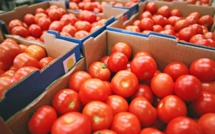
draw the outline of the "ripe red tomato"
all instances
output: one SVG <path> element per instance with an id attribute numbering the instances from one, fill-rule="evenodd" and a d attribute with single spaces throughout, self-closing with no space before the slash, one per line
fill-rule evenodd
<path id="1" fill-rule="evenodd" d="M 189 22 L 185 19 L 181 19 L 177 21 L 176 20 L 174 27 L 176 32 L 177 32 L 184 28 L 189 26 Z"/>
<path id="2" fill-rule="evenodd" d="M 57 118 L 57 114 L 54 108 L 48 105 L 44 105 L 40 107 L 37 110 L 30 119 L 28 123 L 28 127 L 29 131 L 33 134 L 46 134 L 50 132 L 51 130 L 51 128 L 53 124 Z"/>
<path id="3" fill-rule="evenodd" d="M 137 97 L 144 97 L 145 98 L 152 104 L 154 100 L 154 95 L 150 87 L 151 86 L 149 86 L 145 84 L 139 84 L 138 87 L 137 91 L 132 95 L 132 99 L 136 98 Z"/>
<path id="4" fill-rule="evenodd" d="M 29 36 L 29 32 L 28 29 L 23 26 L 16 26 L 11 29 L 11 34 L 14 35 L 18 35 L 25 38 L 25 37 Z"/>
<path id="5" fill-rule="evenodd" d="M 194 43 L 195 43 L 199 40 L 205 39 L 205 37 L 201 34 L 197 34 L 193 35 L 190 39 L 189 42 Z"/>
<path id="6" fill-rule="evenodd" d="M 27 53 L 21 53 L 19 54 L 14 58 L 13 65 L 18 69 L 22 67 L 29 66 L 35 67 L 39 69 L 40 69 L 39 62 L 36 58 Z"/>
<path id="7" fill-rule="evenodd" d="M 35 14 L 40 13 L 45 13 L 46 14 L 47 13 L 45 9 L 41 7 L 38 7 L 37 9 L 36 7 Z"/>
<path id="8" fill-rule="evenodd" d="M 111 85 L 112 91 L 116 94 L 121 96 L 125 98 L 128 97 L 132 96 L 136 91 L 138 88 L 139 83 L 138 80 L 137 76 L 133 73 L 127 70 L 122 70 L 118 72 L 117 72 L 113 77 L 111 81 Z"/>
<path id="9" fill-rule="evenodd" d="M 164 134 L 164 133 L 157 129 L 152 127 L 145 127 L 147 128 L 143 128 L 140 132 L 139 134 Z"/>
<path id="10" fill-rule="evenodd" d="M 16 26 L 23 26 L 23 22 L 21 20 L 17 19 L 13 19 L 9 22 L 8 27 L 9 31 L 10 31 Z"/>
<path id="11" fill-rule="evenodd" d="M 90 78 L 92 79 L 85 80 L 81 85 L 79 91 L 79 96 L 81 101 L 84 105 L 91 101 L 95 100 L 96 101 L 104 101 L 102 102 L 106 101 L 107 98 L 109 94 L 110 90 L 109 88 L 111 88 L 106 84 L 105 83 L 105 82 L 99 79 L 95 78 Z"/>
<path id="12" fill-rule="evenodd" d="M 78 21 L 76 21 L 74 25 L 77 29 L 78 31 L 83 30 L 89 32 L 92 26 L 91 25 L 88 21 L 84 21 L 80 20 Z"/>
<path id="13" fill-rule="evenodd" d="M 41 47 L 43 46 L 35 45 L 31 45 L 27 47 L 25 51 L 25 53 L 27 53 L 36 58 L 38 61 L 45 57 L 46 57 L 46 52 L 45 48 Z"/>
<path id="14" fill-rule="evenodd" d="M 177 117 L 171 120 L 167 125 L 165 133 L 168 134 L 186 134 L 184 133 L 189 134 L 201 134 L 201 131 L 196 121 L 190 118 L 185 116 L 180 116 L 182 117 Z"/>
<path id="15" fill-rule="evenodd" d="M 70 13 L 71 14 L 67 14 L 63 15 L 61 19 L 60 20 L 60 21 L 62 24 L 64 26 L 69 24 L 74 25 L 77 20 L 78 20 L 76 16 L 74 14 Z"/>
<path id="16" fill-rule="evenodd" d="M 1 74 L 0 79 L 0 99 L 3 99 L 4 97 L 4 95 L 8 87 L 9 88 L 11 85 L 11 81 L 10 83 L 11 79 L 11 76 L 2 76 Z"/>
<path id="17" fill-rule="evenodd" d="M 79 8 L 77 3 L 73 2 L 70 1 L 69 4 L 69 9 L 74 10 L 78 10 Z"/>
<path id="18" fill-rule="evenodd" d="M 176 9 L 172 9 L 170 13 L 170 16 L 175 16 L 182 17 L 182 14 L 180 10 L 175 8 Z"/>
<path id="19" fill-rule="evenodd" d="M 177 21 L 181 19 L 181 17 L 175 16 L 171 16 L 167 19 L 167 23 L 173 26 L 174 26 Z"/>
<path id="20" fill-rule="evenodd" d="M 215 81 L 211 81 L 213 82 L 202 82 L 202 90 L 212 91 L 210 92 L 215 93 Z"/>
<path id="21" fill-rule="evenodd" d="M 77 31 L 76 27 L 72 26 L 74 25 L 69 24 L 67 25 L 66 25 L 63 27 L 61 32 L 65 32 L 71 34 L 69 35 L 74 36 Z"/>
<path id="22" fill-rule="evenodd" d="M 171 10 L 168 6 L 164 5 L 160 7 L 157 9 L 157 10 L 156 14 L 161 15 L 164 17 L 168 18 L 171 14 Z"/>
<path id="23" fill-rule="evenodd" d="M 204 81 L 211 81 L 215 80 L 215 61 L 213 59 L 207 58 L 200 58 L 195 60 L 191 63 L 190 68 L 190 74 L 196 76 L 199 80 Z"/>
<path id="24" fill-rule="evenodd" d="M 153 27 L 153 31 L 158 32 L 162 31 L 163 29 L 163 27 L 159 25 L 154 25 Z"/>
<path id="25" fill-rule="evenodd" d="M 54 21 L 50 24 L 49 29 L 49 30 L 53 30 L 56 31 L 61 32 L 61 31 L 63 27 L 62 23 L 59 21 Z"/>
<path id="26" fill-rule="evenodd" d="M 111 74 L 110 70 L 107 68 L 107 64 L 103 63 L 99 61 L 96 61 L 94 62 L 89 66 L 88 71 L 90 75 L 94 78 L 97 78 L 101 80 L 106 81 L 110 80 Z"/>
<path id="27" fill-rule="evenodd" d="M 54 123 L 52 127 L 51 132 L 53 134 L 63 134 L 61 133 L 67 134 L 71 133 L 72 134 L 91 134 L 91 124 L 88 118 L 84 114 L 77 112 L 69 112 L 59 117 Z"/>
<path id="28" fill-rule="evenodd" d="M 104 130 L 99 130 L 93 133 L 94 134 L 117 134 L 115 131 L 107 129 L 102 129 Z"/>
<path id="29" fill-rule="evenodd" d="M 155 3 L 153 2 L 147 2 L 145 6 L 145 10 L 150 12 L 151 14 L 155 14 L 157 10 L 157 7 Z"/>
<path id="30" fill-rule="evenodd" d="M 57 21 L 61 19 L 62 15 L 60 11 L 60 10 L 53 8 L 54 9 L 50 9 L 48 13 L 48 17 L 53 21 Z"/>
<path id="31" fill-rule="evenodd" d="M 176 80 L 174 86 L 174 90 L 175 94 L 183 100 L 189 102 L 191 102 L 195 100 L 200 96 L 201 90 L 201 83 L 199 79 L 192 75 L 186 74 L 188 75 L 183 75 L 181 76 L 177 79 Z"/>
<path id="32" fill-rule="evenodd" d="M 157 69 L 157 65 L 154 59 L 150 56 L 138 56 L 134 58 L 133 59 L 131 62 L 131 70 L 139 79 L 143 79 L 143 80 L 145 79 L 152 78 L 152 77 L 155 73 Z"/>
<path id="33" fill-rule="evenodd" d="M 111 107 L 105 103 L 100 101 L 91 101 L 85 105 L 83 109 L 82 113 L 87 116 L 91 123 L 92 129 L 92 131 L 95 131 L 104 129 L 108 129 L 111 125 L 113 118 L 113 112 Z"/>
<path id="34" fill-rule="evenodd" d="M 108 96 L 108 97 L 106 101 L 106 104 L 110 106 L 112 108 L 113 114 L 114 115 L 121 112 L 125 112 L 128 111 L 128 105 L 129 107 L 128 103 L 125 98 L 122 97 L 118 95 L 112 95 Z"/>
<path id="35" fill-rule="evenodd" d="M 38 21 L 39 19 L 45 17 L 43 18 L 48 18 L 47 14 L 43 13 L 36 13 L 34 17 L 36 25 L 37 23 L 38 25 Z"/>
<path id="36" fill-rule="evenodd" d="M 73 90 L 68 88 L 64 88 L 64 89 L 59 90 L 55 95 L 52 100 L 52 105 L 57 112 L 58 114 L 62 115 L 69 112 L 76 111 L 77 111 L 77 112 L 81 110 L 81 101 L 80 101 L 78 93 Z"/>
<path id="37" fill-rule="evenodd" d="M 38 27 L 39 25 L 41 29 L 44 30 L 48 30 L 50 25 L 52 22 L 50 19 L 50 18 L 41 17 L 41 19 L 40 17 L 37 23 Z"/>
<path id="38" fill-rule="evenodd" d="M 145 51 L 141 51 L 137 52 L 134 56 L 134 58 L 140 56 L 151 56 L 152 58 L 152 56 L 149 52 Z"/>
<path id="39" fill-rule="evenodd" d="M 191 40 L 189 39 L 196 34 L 195 30 L 191 27 L 184 27 L 186 28 L 182 28 L 178 33 L 178 36 L 176 36 L 180 39 L 179 40 L 187 41 Z"/>
<path id="40" fill-rule="evenodd" d="M 39 64 L 41 69 L 47 66 L 53 61 L 56 59 L 52 57 L 45 57 L 43 58 L 40 60 L 39 59 Z"/>
<path id="41" fill-rule="evenodd" d="M 71 76 L 69 80 L 69 88 L 75 90 L 77 92 L 79 92 L 80 88 L 80 87 L 84 81 L 85 81 L 92 78 L 90 74 L 88 72 L 84 71 L 78 71 L 74 72 Z"/>
<path id="42" fill-rule="evenodd" d="M 186 116 L 187 112 L 187 108 L 185 102 L 181 99 L 175 95 L 169 95 L 165 97 L 160 100 L 157 106 L 157 113 L 158 117 L 162 122 L 167 123 L 173 119 L 180 116 Z"/>
<path id="43" fill-rule="evenodd" d="M 146 127 L 150 125 L 155 121 L 157 117 L 157 113 L 156 110 L 146 98 L 142 97 L 138 97 L 134 98 L 131 102 L 129 106 L 129 112 L 134 114 L 135 115 L 136 115 L 139 120 L 142 127 Z"/>
<path id="44" fill-rule="evenodd" d="M 164 71 L 162 72 L 169 74 L 172 78 L 174 81 L 179 77 L 182 75 L 188 74 L 189 73 L 189 69 L 188 69 L 187 65 L 182 62 L 174 61 L 176 62 L 171 62 L 165 66 Z"/>
<path id="45" fill-rule="evenodd" d="M 97 21 L 97 17 L 95 13 L 85 10 L 84 10 L 80 12 L 78 17 L 80 20 L 87 21 L 90 23 L 93 23 Z"/>
<path id="46" fill-rule="evenodd" d="M 26 14 L 26 16 L 25 14 L 23 19 L 24 21 L 28 26 L 35 23 L 34 15 L 29 13 Z"/>
<path id="47" fill-rule="evenodd" d="M 205 38 L 215 40 L 215 33 L 211 32 L 206 32 L 204 35 Z"/>
<path id="48" fill-rule="evenodd" d="M 152 18 L 153 22 L 154 20 L 154 25 L 159 25 L 163 27 L 167 24 L 167 19 L 161 15 L 154 15 Z"/>
<path id="49" fill-rule="evenodd" d="M 128 59 L 126 55 L 121 52 L 113 52 L 115 53 L 111 53 L 111 55 L 109 57 L 108 61 L 107 65 L 108 63 L 108 68 L 113 72 L 117 72 L 121 70 L 126 69 L 128 63 Z"/>
<path id="50" fill-rule="evenodd" d="M 152 32 L 153 28 L 154 22 L 151 18 L 144 18 L 140 20 L 140 22 L 139 26 L 141 30 L 151 30 Z"/>
<path id="51" fill-rule="evenodd" d="M 207 134 L 211 134 L 215 133 L 215 113 L 207 113 L 203 115 L 199 118 L 198 123 L 199 126 L 202 131 L 202 133 Z"/>
<path id="52" fill-rule="evenodd" d="M 188 27 L 190 27 L 194 30 L 196 34 L 203 34 L 203 29 L 201 25 L 199 24 L 193 24 Z"/>
<path id="53" fill-rule="evenodd" d="M 196 24 L 197 24 L 200 16 L 198 16 L 200 15 L 194 12 L 192 15 L 192 13 L 186 17 L 185 16 L 185 21 L 186 19 L 189 25 Z"/>
<path id="54" fill-rule="evenodd" d="M 139 19 L 142 20 L 140 19 L 147 18 L 152 18 L 152 16 L 151 12 L 147 11 L 143 11 L 141 14 Z"/>
<path id="55" fill-rule="evenodd" d="M 140 130 L 141 130 L 141 126 L 139 121 L 137 117 L 133 114 L 128 112 L 121 112 L 117 114 L 116 114 L 113 119 L 112 125 L 111 126 L 111 130 L 113 130 L 118 134 L 139 134 Z"/>
<path id="56" fill-rule="evenodd" d="M 81 31 L 77 31 L 74 35 L 74 38 L 81 39 L 82 39 L 89 35 L 90 33 L 84 30 L 79 30 Z"/>
<path id="57" fill-rule="evenodd" d="M 211 25 L 212 27 L 214 20 L 213 22 L 213 17 L 209 15 L 204 15 L 200 17 L 198 21 L 199 24 L 202 25 L 206 26 L 207 28 L 211 28 Z"/>
<path id="58" fill-rule="evenodd" d="M 116 42 L 112 48 L 111 53 L 117 52 L 121 52 L 126 55 L 128 59 L 130 58 L 132 53 L 132 49 L 130 45 L 128 43 L 122 42 L 117 42 L 117 44 Z"/>

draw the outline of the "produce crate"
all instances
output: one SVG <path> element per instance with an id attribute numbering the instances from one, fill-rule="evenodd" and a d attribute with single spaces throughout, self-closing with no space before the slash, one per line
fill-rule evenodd
<path id="1" fill-rule="evenodd" d="M 96 37 L 91 37 L 84 42 L 83 41 L 84 59 L 84 63 L 80 61 L 71 71 L 64 76 L 59 79 L 54 83 L 47 88 L 46 92 L 45 92 L 33 102 L 24 109 L 18 113 L 12 118 L 6 122 L 10 129 L 16 134 L 23 133 L 27 132 L 28 128 L 27 129 L 27 124 L 30 118 L 29 115 L 33 111 L 39 107 L 46 104 L 51 104 L 51 101 L 55 93 L 61 89 L 68 87 L 68 81 L 72 74 L 74 72 L 78 70 L 86 70 L 90 64 L 101 59 L 102 57 L 111 53 L 111 49 L 115 43 L 120 42 L 125 42 L 129 44 L 132 48 L 133 55 L 138 52 L 142 50 L 148 51 L 153 56 L 157 63 L 158 69 L 162 70 L 169 62 L 174 61 L 180 61 L 184 63 L 189 66 L 191 62 L 198 58 L 202 57 L 206 57 L 211 58 L 215 60 L 215 51 L 207 50 L 186 45 L 183 45 L 177 42 L 177 40 L 170 38 L 168 38 L 158 35 L 152 33 L 148 36 L 141 34 L 133 34 L 108 30 L 106 30 Z"/>
<path id="2" fill-rule="evenodd" d="M 5 97 L 0 101 L 0 116 L 5 120 L 6 120 L 23 108 L 31 102 L 44 91 L 47 86 L 60 77 L 65 74 L 81 59 L 80 50 L 77 44 L 62 40 L 57 39 L 55 36 L 47 33 L 45 35 L 45 44 L 41 44 L 45 49 L 47 53 L 47 55 L 52 57 L 56 59 L 51 64 L 44 68 L 33 72 L 19 82 L 12 86 L 7 89 L 5 93 Z M 36 44 L 41 45 L 36 41 L 29 41 L 23 40 L 17 36 L 7 35 L 5 36 L 2 34 L 0 41 L 4 40 L 6 38 L 11 38 L 15 39 L 18 43 L 21 43 L 29 45 Z M 69 67 L 67 64 L 69 59 L 72 59 L 73 63 Z"/>
<path id="3" fill-rule="evenodd" d="M 174 1 L 172 2 L 156 1 L 152 1 L 156 3 L 157 9 L 162 6 L 165 5 L 166 5 L 171 8 L 169 9 L 173 9 L 175 8 L 180 10 L 182 14 L 182 16 L 186 16 L 190 14 L 192 12 L 198 12 L 202 15 L 209 15 L 213 17 L 214 19 L 215 12 L 215 8 L 210 6 L 201 6 L 185 3 L 187 2 L 178 2 Z M 148 2 L 146 1 L 139 3 L 139 9 L 138 13 L 134 14 L 133 15 L 130 19 L 126 20 L 125 21 L 123 17 L 118 18 L 117 21 L 114 22 L 107 26 L 107 29 L 109 29 L 117 31 L 132 33 L 135 33 L 132 31 L 126 31 L 124 28 L 129 25 L 130 25 L 136 20 L 140 18 L 141 13 L 143 13 L 145 5 Z M 215 48 L 207 47 L 198 45 L 197 47 L 201 47 L 203 48 L 215 50 Z M 188 42 L 180 41 L 178 41 L 185 44 L 189 44 L 195 46 L 197 45 Z M 210 30 L 209 31 L 213 32 L 214 30 L 214 25 L 215 27 L 214 23 Z M 174 37 L 170 37 L 172 38 L 176 38 L 175 35 Z M 215 18 L 214 21 L 215 23 Z M 161 33 L 156 33 L 159 34 Z M 185 9 L 187 10 L 184 10 Z"/>

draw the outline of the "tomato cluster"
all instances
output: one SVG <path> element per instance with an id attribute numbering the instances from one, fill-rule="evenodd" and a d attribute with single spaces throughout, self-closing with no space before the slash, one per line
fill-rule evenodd
<path id="1" fill-rule="evenodd" d="M 172 2 L 173 1 L 186 2 L 190 4 L 192 4 L 204 6 L 209 6 L 210 4 L 210 0 L 163 0 L 165 1 Z"/>
<path id="2" fill-rule="evenodd" d="M 137 0 L 129 1 L 123 4 L 122 2 L 112 1 L 103 1 L 99 2 L 101 1 L 87 0 L 70 0 L 69 5 L 69 9 L 74 10 L 86 10 L 95 12 L 99 13 L 103 12 L 103 8 L 102 10 L 103 5 L 110 4 L 113 6 L 118 7 L 126 7 L 128 8 L 132 6 L 138 2 Z"/>
<path id="3" fill-rule="evenodd" d="M 51 105 L 45 105 L 40 107 L 29 120 L 28 126 L 30 133 L 48 133 L 57 134 L 61 133 L 86 134 L 92 133 L 97 134 L 103 133 L 106 134 L 147 134 L 155 133 L 164 134 L 213 134 L 215 131 L 215 127 L 214 123 L 215 117 L 215 60 L 208 58 L 199 58 L 192 62 L 189 66 L 179 61 L 172 61 L 161 70 L 157 66 L 156 61 L 150 53 L 145 51 L 140 51 L 136 54 L 132 54 L 132 49 L 129 44 L 122 42 L 117 42 L 113 47 L 110 55 L 106 55 L 98 61 L 93 62 L 88 68 L 88 71 L 77 71 L 72 74 L 69 79 L 68 87 L 60 90 L 54 95 Z"/>
<path id="4" fill-rule="evenodd" d="M 8 38 L 3 41 L 0 45 L 0 98 L 3 98 L 5 90 L 12 85 L 16 83 L 22 79 L 32 72 L 39 69 L 42 69 L 47 66 L 50 62 L 54 60 L 54 58 L 52 57 L 48 57 L 46 53 L 46 51 L 42 46 L 38 45 L 31 45 L 21 44 L 14 40 L 15 39 L 10 39 Z"/>
<path id="5" fill-rule="evenodd" d="M 106 20 L 96 16 L 96 14 L 92 12 L 88 11 L 81 11 L 77 16 L 73 13 L 67 13 L 66 10 L 56 5 L 51 5 L 49 8 L 45 9 L 41 8 L 37 8 L 34 15 L 29 13 L 28 13 L 23 17 L 23 21 L 18 19 L 14 19 L 9 22 L 8 27 L 9 30 L 12 35 L 18 35 L 25 38 L 35 40 L 39 40 L 43 42 L 44 42 L 44 36 L 43 38 L 44 33 L 48 30 L 52 30 L 60 32 L 61 35 L 81 39 L 85 37 L 95 30 L 99 28 L 105 24 Z"/>
<path id="6" fill-rule="evenodd" d="M 180 10 L 176 8 L 172 9 L 171 10 L 168 6 L 164 5 L 158 8 L 155 2 L 147 2 L 145 6 L 144 11 L 139 15 L 139 19 L 137 19 L 130 25 L 125 26 L 124 29 L 135 32 L 149 33 L 148 32 L 152 31 L 164 34 L 175 36 L 180 40 L 193 43 L 196 44 L 215 48 L 215 33 L 209 31 L 211 28 L 213 24 L 213 17 L 209 15 L 202 15 L 198 12 L 193 12 L 191 13 L 187 16 L 182 16 L 182 14 Z"/>

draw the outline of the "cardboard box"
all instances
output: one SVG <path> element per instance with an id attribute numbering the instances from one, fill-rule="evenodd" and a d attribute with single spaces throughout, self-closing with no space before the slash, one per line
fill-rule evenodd
<path id="1" fill-rule="evenodd" d="M 157 9 L 162 6 L 165 5 L 169 6 L 171 10 L 172 9 L 176 8 L 180 10 L 182 14 L 182 16 L 186 16 L 190 14 L 192 12 L 196 11 L 200 13 L 202 15 L 210 15 L 214 17 L 215 15 L 215 8 L 210 6 L 201 6 L 185 3 L 187 2 L 178 2 L 174 1 L 172 2 L 156 1 L 152 1 L 156 3 Z M 110 29 L 118 31 L 122 31 L 130 33 L 135 33 L 133 32 L 124 30 L 124 26 L 125 27 L 132 24 L 134 21 L 135 20 L 139 19 L 141 14 L 144 10 L 145 4 L 148 2 L 146 1 L 144 2 L 140 2 L 139 5 L 139 12 L 135 14 L 128 20 L 124 20 L 124 18 L 122 17 L 118 18 L 117 21 L 114 22 L 107 26 L 107 29 Z M 215 50 L 214 48 L 205 47 L 203 46 L 198 46 L 203 48 Z M 210 30 L 209 28 L 210 31 L 214 31 L 214 29 L 215 23 Z M 184 42 L 185 44 L 187 43 L 193 45 L 195 45 L 187 42 Z M 173 36 L 172 38 L 174 38 Z M 215 19 L 214 20 L 215 22 Z"/>
<path id="2" fill-rule="evenodd" d="M 30 118 L 29 115 L 33 110 L 35 110 L 41 106 L 46 104 L 50 104 L 53 97 L 55 93 L 61 89 L 68 87 L 68 81 L 72 74 L 73 73 L 78 70 L 86 70 L 92 62 L 97 61 L 106 55 L 110 54 L 112 48 L 114 44 L 120 41 L 125 42 L 131 45 L 133 51 L 133 55 L 138 52 L 142 50 L 146 50 L 146 51 L 150 52 L 157 62 L 158 68 L 162 71 L 167 64 L 172 61 L 180 61 L 184 63 L 189 66 L 193 60 L 202 57 L 206 57 L 211 58 L 215 60 L 215 52 L 213 51 L 203 49 L 190 46 L 183 45 L 179 43 L 175 40 L 171 38 L 165 38 L 159 35 L 150 34 L 149 36 L 143 36 L 143 34 L 131 34 L 118 32 L 114 31 L 106 30 L 96 37 L 91 37 L 84 42 L 83 44 L 84 60 L 77 63 L 75 67 L 69 72 L 65 75 L 57 80 L 51 85 L 47 88 L 45 92 L 38 97 L 35 101 L 30 104 L 24 109 L 15 115 L 10 119 L 6 123 L 13 133 L 18 134 L 22 133 L 23 134 L 27 133 L 27 124 Z"/>
<path id="3" fill-rule="evenodd" d="M 5 98 L 0 101 L 0 116 L 5 120 L 6 120 L 30 103 L 45 90 L 45 88 L 57 79 L 68 72 L 73 66 L 76 62 L 80 60 L 81 56 L 80 54 L 80 50 L 77 44 L 63 40 L 61 40 L 57 39 L 54 35 L 46 33 L 45 36 L 45 43 L 43 47 L 46 49 L 47 55 L 55 58 L 55 61 L 50 64 L 50 65 L 43 69 L 33 72 L 25 78 L 19 82 L 12 86 L 8 88 L 5 94 Z M 6 35 L 6 38 L 12 38 L 16 40 L 17 42 L 27 44 L 29 45 L 39 43 L 36 41 L 28 41 L 20 39 L 18 36 L 14 36 Z M 73 65 L 72 63 L 69 67 L 67 64 L 70 59 L 74 60 L 73 61 Z"/>

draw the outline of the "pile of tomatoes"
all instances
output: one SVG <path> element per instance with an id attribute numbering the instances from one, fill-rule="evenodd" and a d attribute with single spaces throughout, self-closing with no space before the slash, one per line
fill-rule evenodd
<path id="1" fill-rule="evenodd" d="M 204 6 L 210 6 L 210 2 L 212 1 L 209 0 L 163 0 L 166 1 L 170 2 L 175 1 L 182 2 L 186 2 L 190 4 L 192 4 Z"/>
<path id="2" fill-rule="evenodd" d="M 209 31 L 211 28 L 213 24 L 213 17 L 209 15 L 201 15 L 198 11 L 190 13 L 188 16 L 182 16 L 182 14 L 180 10 L 176 8 L 172 9 L 165 5 L 161 6 L 162 7 L 157 8 L 156 3 L 152 2 L 148 2 L 145 6 L 144 11 L 139 15 L 139 19 L 135 20 L 132 24 L 125 27 L 123 28 L 130 31 L 137 32 L 147 33 L 151 31 L 158 32 L 164 34 L 171 35 L 175 36 L 180 40 L 196 44 L 215 48 L 215 33 Z"/>
<path id="3" fill-rule="evenodd" d="M 174 61 L 165 66 L 163 70 L 159 70 L 156 61 L 150 53 L 145 51 L 140 51 L 136 54 L 132 54 L 132 49 L 129 44 L 122 42 L 117 42 L 113 47 L 110 55 L 106 55 L 98 61 L 93 62 L 88 68 L 88 71 L 76 71 L 70 77 L 68 87 L 60 90 L 54 95 L 51 105 L 43 105 L 33 114 L 28 123 L 28 128 L 31 133 L 47 133 L 58 134 L 62 133 L 83 134 L 146 134 L 150 134 L 154 133 L 159 134 L 215 134 L 215 127 L 214 123 L 215 119 L 215 63 L 214 59 L 206 58 L 199 58 L 192 62 L 189 66 L 179 61 Z"/>
<path id="4" fill-rule="evenodd" d="M 86 0 L 70 0 L 69 5 L 69 9 L 74 10 L 86 10 L 99 13 L 102 13 L 103 11 L 102 7 L 107 4 L 109 4 L 115 7 L 124 7 L 128 8 L 133 6 L 134 5 L 139 1 L 135 0 L 134 0 L 123 3 L 123 0 L 122 2 L 116 1 L 102 1 Z"/>
<path id="5" fill-rule="evenodd" d="M 17 41 L 13 39 L 7 38 L 0 45 L 0 96 L 1 100 L 4 96 L 4 92 L 12 85 L 15 84 L 22 79 L 32 72 L 36 70 L 42 69 L 55 59 L 55 58 L 47 56 L 47 54 L 45 48 L 39 45 L 31 45 L 21 44 L 17 42 Z"/>
<path id="6" fill-rule="evenodd" d="M 32 14 L 28 13 L 23 17 L 23 21 L 18 19 L 14 19 L 9 22 L 8 27 L 9 30 L 12 35 L 18 35 L 25 38 L 33 40 L 39 40 L 43 42 L 44 42 L 44 36 L 43 38 L 44 33 L 48 30 L 53 30 L 59 32 L 61 35 L 81 39 L 85 37 L 95 30 L 96 30 L 105 24 L 106 20 L 96 16 L 96 14 L 92 12 L 88 11 L 81 11 L 77 16 L 73 13 L 67 13 L 66 10 L 56 5 L 52 5 L 48 8 L 47 9 L 39 8 L 35 9 L 35 14 Z"/>

